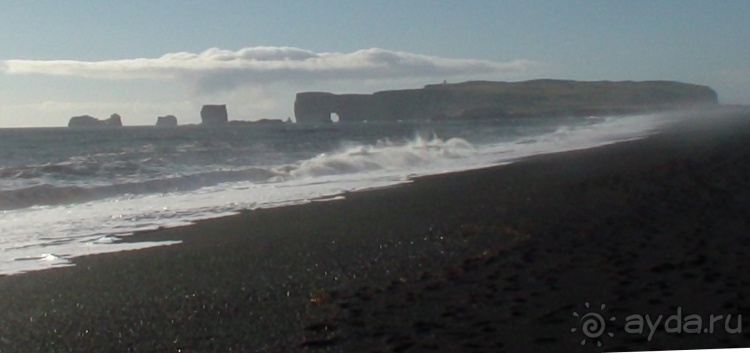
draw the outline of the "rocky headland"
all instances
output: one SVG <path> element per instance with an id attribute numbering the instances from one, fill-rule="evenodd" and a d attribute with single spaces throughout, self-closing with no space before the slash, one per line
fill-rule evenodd
<path id="1" fill-rule="evenodd" d="M 544 79 L 521 82 L 503 82 L 475 81 L 453 84 L 428 85 L 421 89 L 390 90 L 367 94 L 336 94 L 325 92 L 303 92 L 297 94 L 294 109 L 297 122 L 330 122 L 332 113 L 338 114 L 339 121 L 417 121 L 454 119 L 461 120 L 538 117 L 558 117 L 620 115 L 677 109 L 698 105 L 718 105 L 717 93 L 710 87 L 669 81 L 623 81 L 619 82 L 599 81 L 592 82 Z"/>

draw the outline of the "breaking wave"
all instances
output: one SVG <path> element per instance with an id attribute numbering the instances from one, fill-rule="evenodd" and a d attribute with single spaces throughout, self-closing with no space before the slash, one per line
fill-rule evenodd
<path id="1" fill-rule="evenodd" d="M 586 148 L 644 136 L 659 125 L 653 115 L 631 117 L 585 119 L 560 125 L 531 125 L 527 122 L 509 123 L 414 126 L 365 124 L 328 126 L 311 131 L 309 126 L 285 127 L 274 130 L 211 129 L 173 130 L 188 137 L 173 136 L 171 140 L 152 134 L 169 133 L 171 129 L 145 129 L 133 134 L 141 136 L 134 141 L 94 136 L 89 144 L 81 143 L 78 135 L 70 137 L 69 146 L 51 145 L 36 158 L 16 157 L 0 167 L 0 275 L 71 265 L 70 259 L 78 256 L 171 244 L 175 242 L 137 243 L 118 240 L 137 231 L 185 225 L 198 220 L 228 215 L 247 209 L 284 206 L 322 200 L 338 200 L 347 192 L 408 182 L 415 176 L 458 171 L 509 163 L 516 159 L 538 154 Z M 177 137 L 197 139 L 172 145 Z M 98 147 L 91 144 L 99 141 L 107 145 Z"/>
<path id="2" fill-rule="evenodd" d="M 398 144 L 387 139 L 378 141 L 374 144 L 353 145 L 293 163 L 277 166 L 235 168 L 223 170 L 196 172 L 184 175 L 166 175 L 165 177 L 134 181 L 135 177 L 123 178 L 122 174 L 129 174 L 142 167 L 137 162 L 119 161 L 116 169 L 110 161 L 104 166 L 99 166 L 89 160 L 80 159 L 79 163 L 68 162 L 26 167 L 0 169 L 0 176 L 7 180 L 28 179 L 59 179 L 51 183 L 35 184 L 22 188 L 8 188 L 0 191 L 0 210 L 9 210 L 36 206 L 70 204 L 109 198 L 133 195 L 187 192 L 224 183 L 240 182 L 269 183 L 302 178 L 310 178 L 334 175 L 364 173 L 379 170 L 393 171 L 418 168 L 436 163 L 443 159 L 456 159 L 469 157 L 476 150 L 468 141 L 458 138 L 452 138 L 444 141 L 436 136 L 425 138 L 419 137 Z M 71 183 L 68 179 L 85 175 L 96 176 L 96 181 Z M 103 170 L 110 172 L 121 169 L 124 173 L 109 179 L 102 178 Z"/>
<path id="3" fill-rule="evenodd" d="M 278 173 L 294 178 L 307 177 L 313 177 L 374 171 L 379 170 L 402 170 L 415 169 L 441 161 L 439 160 L 466 158 L 476 151 L 473 145 L 465 140 L 459 138 L 441 139 L 433 135 L 432 139 L 418 136 L 413 140 L 400 144 L 394 143 L 389 140 L 382 140 L 373 145 L 358 145 L 349 147 L 333 153 L 324 153 L 310 159 L 276 169 Z"/>

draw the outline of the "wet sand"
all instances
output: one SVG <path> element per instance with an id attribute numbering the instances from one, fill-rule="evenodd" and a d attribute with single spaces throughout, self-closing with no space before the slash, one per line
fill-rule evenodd
<path id="1" fill-rule="evenodd" d="M 181 245 L 78 258 L 75 266 L 0 278 L 0 352 L 209 352 L 246 351 L 415 352 L 423 351 L 510 352 L 611 351 L 737 347 L 750 347 L 750 274 L 746 264 L 750 249 L 750 113 L 741 118 L 718 118 L 688 123 L 649 138 L 594 149 L 535 157 L 511 165 L 422 178 L 403 186 L 348 194 L 346 199 L 273 209 L 257 210 L 187 226 L 137 234 L 132 240 L 182 240 Z M 726 333 L 722 319 L 710 334 L 669 333 L 661 326 L 650 339 L 648 326 L 641 335 L 625 331 L 628 315 L 668 316 L 678 312 L 684 316 L 732 315 L 730 329 L 737 327 L 736 314 L 743 315 L 742 333 Z M 607 321 L 601 336 L 585 335 L 579 318 L 596 308 Z"/>

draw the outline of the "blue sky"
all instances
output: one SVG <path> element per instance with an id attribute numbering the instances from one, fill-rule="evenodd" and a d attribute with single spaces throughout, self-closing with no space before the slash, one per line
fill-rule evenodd
<path id="1" fill-rule="evenodd" d="M 65 126 L 70 116 L 88 114 L 102 118 L 118 112 L 126 125 L 152 125 L 158 115 L 175 114 L 182 123 L 198 123 L 201 104 L 227 103 L 231 119 L 248 120 L 292 117 L 294 96 L 299 91 L 366 92 L 396 88 L 413 88 L 444 81 L 455 82 L 476 79 L 515 81 L 547 77 L 584 80 L 671 80 L 708 85 L 717 90 L 723 103 L 750 104 L 750 0 L 707 1 L 673 0 L 647 1 L 479 1 L 227 1 L 49 1 L 2 2 L 0 11 L 0 127 L 41 126 Z"/>

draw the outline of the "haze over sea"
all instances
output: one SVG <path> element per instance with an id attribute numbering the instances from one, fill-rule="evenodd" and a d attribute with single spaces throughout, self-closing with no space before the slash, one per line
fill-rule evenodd
<path id="1" fill-rule="evenodd" d="M 116 129 L 83 129 L 49 128 L 0 130 L 0 147 L 3 162 L 0 173 L 0 273 L 5 275 L 72 265 L 71 259 L 78 256 L 172 244 L 176 242 L 121 242 L 117 241 L 138 231 L 186 225 L 197 220 L 233 214 L 246 209 L 273 207 L 342 198 L 346 192 L 405 183 L 415 176 L 466 170 L 507 163 L 524 156 L 592 147 L 644 136 L 668 120 L 668 116 L 655 114 L 623 117 L 561 119 L 528 119 L 473 122 L 393 123 L 282 124 L 278 125 L 186 126 L 173 128 L 127 127 Z"/>

